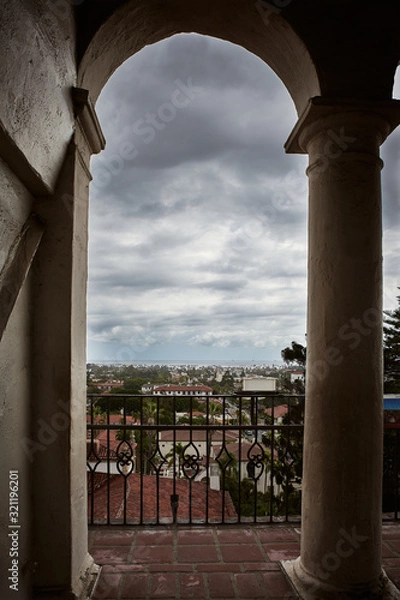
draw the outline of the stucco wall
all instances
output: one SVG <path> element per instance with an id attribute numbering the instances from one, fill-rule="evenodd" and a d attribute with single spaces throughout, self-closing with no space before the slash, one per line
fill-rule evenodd
<path id="1" fill-rule="evenodd" d="M 32 203 L 32 199 L 29 193 L 13 174 L 0 157 L 0 272 L 3 267 L 9 250 L 16 237 L 19 233 L 30 212 Z"/>
<path id="2" fill-rule="evenodd" d="M 49 0 L 15 0 L 0 3 L 0 71 L 1 91 L 0 114 L 0 272 L 4 265 L 10 248 L 31 212 L 38 208 L 33 195 L 50 193 L 55 188 L 74 130 L 74 119 L 70 89 L 76 82 L 75 47 L 75 27 L 73 23 L 73 3 Z M 1 523 L 0 536 L 0 598 L 17 597 L 30 598 L 35 559 L 32 501 L 33 495 L 33 462 L 29 450 L 29 440 L 34 440 L 32 415 L 33 385 L 35 378 L 32 355 L 33 307 L 32 301 L 34 268 L 20 292 L 0 344 L 0 454 L 2 458 L 0 512 L 6 519 Z M 8 535 L 8 479 L 10 470 L 18 471 L 20 524 L 19 549 L 19 594 L 10 590 L 8 577 L 11 560 L 9 553 L 10 539 Z"/>
<path id="3" fill-rule="evenodd" d="M 4 138 L 16 146 L 24 155 L 30 165 L 48 188 L 53 189 L 73 128 L 73 115 L 69 89 L 75 84 L 75 35 L 72 17 L 72 3 L 49 0 L 13 0 L 13 2 L 2 2 L 0 10 L 0 75 L 2 100 L 0 104 L 0 131 L 4 133 L 0 146 L 0 154 L 5 160 L 10 153 Z"/>
<path id="4" fill-rule="evenodd" d="M 30 485 L 30 460 L 20 441 L 30 436 L 30 333 L 31 323 L 30 300 L 30 282 L 28 277 L 21 291 L 0 343 L 0 454 L 2 463 L 0 489 L 0 514 L 4 516 L 0 526 L 0 598 L 18 597 L 29 598 L 28 589 L 32 565 L 27 563 L 31 559 L 30 536 L 30 504 L 31 500 Z M 10 245 L 21 229 L 31 210 L 32 198 L 0 159 L 0 238 L 1 242 L 0 265 L 1 270 Z M 19 594 L 10 591 L 7 571 L 11 566 L 11 558 L 9 554 L 11 539 L 8 535 L 9 477 L 10 470 L 18 470 L 19 491 L 19 524 L 21 525 L 18 543 L 19 561 Z"/>

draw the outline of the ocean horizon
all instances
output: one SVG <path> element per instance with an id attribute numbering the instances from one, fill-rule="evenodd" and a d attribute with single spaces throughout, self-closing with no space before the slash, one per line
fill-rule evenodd
<path id="1" fill-rule="evenodd" d="M 173 360 L 169 359 L 161 360 L 141 360 L 119 361 L 114 359 L 106 360 L 91 360 L 87 359 L 87 364 L 122 366 L 173 366 L 199 366 L 234 367 L 249 367 L 251 366 L 278 367 L 283 365 L 283 361 L 275 360 L 277 361 L 243 360 L 238 359 L 234 360 L 205 360 L 201 359 L 195 360 Z"/>

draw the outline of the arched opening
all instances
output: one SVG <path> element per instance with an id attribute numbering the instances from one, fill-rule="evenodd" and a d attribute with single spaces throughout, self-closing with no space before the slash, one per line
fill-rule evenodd
<path id="1" fill-rule="evenodd" d="M 101 94 L 96 108 L 108 142 L 102 154 L 92 159 L 90 276 L 89 281 L 89 360 L 210 360 L 280 361 L 280 350 L 294 338 L 304 343 L 306 272 L 305 258 L 307 197 L 304 156 L 284 156 L 282 141 L 296 118 L 290 98 L 276 76 L 258 59 L 240 48 L 211 38 L 183 34 L 150 47 L 128 61 L 115 73 Z"/>
<path id="2" fill-rule="evenodd" d="M 216 4 L 211 1 L 201 2 L 197 1 L 183 2 L 176 0 L 171 7 L 162 5 L 152 6 L 143 0 L 137 1 L 131 0 L 113 12 L 106 22 L 101 25 L 88 43 L 81 62 L 78 82 L 80 86 L 90 90 L 95 102 L 103 86 L 112 73 L 127 59 L 146 45 L 154 43 L 177 33 L 194 32 L 226 40 L 239 45 L 261 58 L 275 71 L 289 91 L 299 114 L 304 110 L 310 97 L 320 94 L 320 86 L 316 69 L 308 50 L 297 33 L 281 15 L 283 5 L 259 1 L 250 4 L 241 0 L 234 5 L 228 0 Z"/>
<path id="3" fill-rule="evenodd" d="M 180 35 L 151 46 L 123 64 L 108 82 L 98 100 L 97 112 L 109 145 L 101 156 L 92 159 L 90 258 L 89 271 L 88 361 L 131 363 L 181 361 L 189 365 L 200 361 L 244 364 L 248 362 L 281 363 L 280 351 L 294 339 L 304 342 L 306 281 L 306 199 L 305 157 L 284 156 L 282 141 L 296 118 L 292 102 L 276 76 L 259 59 L 239 47 L 212 38 L 195 35 Z"/>

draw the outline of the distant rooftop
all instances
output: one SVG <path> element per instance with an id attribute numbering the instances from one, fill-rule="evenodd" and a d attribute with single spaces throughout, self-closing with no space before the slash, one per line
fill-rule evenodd
<path id="1" fill-rule="evenodd" d="M 174 391 L 177 392 L 185 391 L 196 392 L 203 392 L 207 393 L 212 392 L 212 388 L 202 384 L 194 385 L 180 385 L 166 384 L 164 385 L 155 386 L 154 390 L 160 392 Z"/>
<path id="2" fill-rule="evenodd" d="M 159 493 L 159 519 L 172 519 L 171 494 L 175 493 L 179 495 L 178 519 L 188 519 L 190 502 L 192 507 L 192 519 L 205 519 L 206 496 L 208 493 L 208 515 L 210 520 L 221 520 L 223 509 L 225 518 L 238 517 L 229 493 L 210 489 L 205 482 L 190 482 L 184 478 L 176 480 L 174 489 L 173 479 L 161 478 L 157 482 L 157 478 L 149 475 L 131 474 L 127 479 L 126 501 L 127 505 L 127 519 L 131 521 L 138 521 L 141 511 L 140 498 L 143 497 L 143 516 L 145 520 L 155 521 L 157 514 L 156 498 Z M 110 519 L 114 521 L 123 517 L 124 479 L 123 475 L 115 475 L 110 478 Z M 108 488 L 106 480 L 103 476 L 94 494 L 94 522 L 105 522 L 107 518 L 107 506 Z M 91 505 L 91 499 L 89 494 L 89 512 Z M 159 491 L 155 490 L 159 484 Z"/>

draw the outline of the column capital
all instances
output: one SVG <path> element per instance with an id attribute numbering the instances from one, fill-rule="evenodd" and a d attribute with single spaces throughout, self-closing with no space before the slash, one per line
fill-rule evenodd
<path id="1" fill-rule="evenodd" d="M 306 108 L 296 124 L 284 146 L 286 153 L 297 154 L 308 154 L 308 143 L 319 133 L 335 126 L 344 126 L 353 132 L 359 129 L 366 133 L 370 130 L 373 135 L 379 135 L 381 144 L 387 137 L 400 123 L 400 100 L 367 100 L 339 98 L 329 98 L 317 96 L 310 99 Z"/>
<path id="2" fill-rule="evenodd" d="M 90 154 L 96 154 L 105 148 L 105 139 L 94 107 L 91 101 L 88 90 L 80 88 L 72 88 L 72 96 L 76 118 L 84 135 Z"/>

